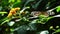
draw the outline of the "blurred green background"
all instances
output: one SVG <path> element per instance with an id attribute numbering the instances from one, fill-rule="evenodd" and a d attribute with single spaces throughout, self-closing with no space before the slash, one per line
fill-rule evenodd
<path id="1" fill-rule="evenodd" d="M 55 15 L 59 15 L 60 14 L 60 1 L 59 0 L 0 0 L 0 32 L 1 34 L 43 34 L 44 33 L 44 34 L 59 34 L 60 31 L 60 21 L 59 20 L 60 20 L 60 17 L 58 16 L 58 17 L 54 17 Z M 7 18 L 7 16 L 12 8 L 16 8 L 16 7 L 19 7 L 21 9 L 14 15 L 11 18 Z M 35 14 L 34 15 L 31 15 L 31 12 L 33 12 L 33 13 L 36 11 L 37 13 L 38 11 L 42 13 L 37 18 L 34 18 L 35 16 L 34 16 Z M 50 12 L 54 12 L 54 14 L 52 13 L 50 13 L 54 15 L 46 14 L 49 15 L 48 17 L 45 16 L 45 13 L 50 11 Z M 34 16 L 33 18 L 29 18 L 33 16 Z M 22 14 L 20 12 L 22 12 Z M 51 9 L 52 9 L 52 10 Z M 34 11 L 34 12 L 33 11 Z M 43 13 L 42 12 L 43 12 Z"/>

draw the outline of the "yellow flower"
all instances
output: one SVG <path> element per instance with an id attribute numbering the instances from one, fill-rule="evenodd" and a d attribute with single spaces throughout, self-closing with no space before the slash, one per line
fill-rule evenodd
<path id="1" fill-rule="evenodd" d="M 9 13 L 7 17 L 9 18 L 10 17 L 15 14 L 16 14 L 16 11 L 21 9 L 18 7 L 16 8 L 12 8 Z"/>

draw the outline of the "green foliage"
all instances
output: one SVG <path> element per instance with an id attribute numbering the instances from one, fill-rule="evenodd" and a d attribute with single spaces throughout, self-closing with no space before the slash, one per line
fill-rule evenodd
<path id="1" fill-rule="evenodd" d="M 56 9 L 57 12 L 60 12 L 60 6 L 57 6 Z"/>
<path id="2" fill-rule="evenodd" d="M 49 11 L 46 9 L 48 7 L 48 9 L 54 8 L 53 6 L 55 5 L 56 2 L 56 0 L 52 0 L 50 1 L 50 0 L 1 0 L 1 2 L 0 2 L 0 32 L 4 34 L 10 34 L 10 33 L 13 33 L 14 34 L 16 30 L 20 34 L 20 33 L 24 33 L 25 34 L 26 30 L 27 32 L 30 32 L 29 34 L 31 33 L 31 31 L 34 32 L 33 34 L 36 34 L 37 32 L 39 32 L 39 34 L 40 34 L 41 29 L 43 31 L 43 30 L 50 30 L 50 29 L 53 29 L 53 27 L 50 28 L 51 25 L 49 23 L 48 21 L 53 18 L 55 18 L 53 16 L 48 16 L 47 18 L 45 15 L 39 15 L 38 17 L 35 18 L 34 16 L 32 19 L 30 18 L 32 16 L 31 13 L 33 10 L 38 10 L 39 11 L 39 8 L 41 11 Z M 16 7 L 22 8 L 20 10 L 16 12 L 16 14 L 13 15 L 12 16 L 11 18 L 7 18 L 7 16 L 11 8 L 12 9 L 12 8 L 16 8 Z M 60 12 L 60 6 L 57 6 L 56 9 L 57 12 Z M 60 32 L 60 30 L 59 27 L 55 27 L 58 28 L 57 30 L 55 29 L 55 32 Z M 1 32 L 2 30 L 3 32 Z M 2 16 L 2 15 L 4 15 Z M 48 24 L 46 25 L 46 24 Z M 46 28 L 46 27 L 48 27 Z M 47 22 L 48 22 L 48 23 Z M 52 25 L 53 26 L 53 25 Z M 49 29 L 50 28 L 50 29 Z"/>
<path id="3" fill-rule="evenodd" d="M 60 32 L 60 29 L 58 29 L 54 32 L 58 32 L 56 33 Z"/>
<path id="4" fill-rule="evenodd" d="M 14 2 L 16 1 L 14 0 L 9 0 L 9 3 Z"/>
<path id="5" fill-rule="evenodd" d="M 21 2 L 16 2 L 13 4 L 13 8 L 16 7 L 20 7 Z"/>
<path id="6" fill-rule="evenodd" d="M 7 12 L 0 12 L 0 14 L 7 14 Z"/>
<path id="7" fill-rule="evenodd" d="M 41 15 L 40 14 L 38 23 L 44 24 L 53 17 L 46 17 L 45 15 Z"/>

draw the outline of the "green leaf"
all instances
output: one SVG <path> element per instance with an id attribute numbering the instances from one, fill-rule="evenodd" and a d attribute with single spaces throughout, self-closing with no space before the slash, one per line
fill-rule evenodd
<path id="1" fill-rule="evenodd" d="M 40 1 L 36 3 L 34 8 L 37 8 L 42 1 L 43 0 L 40 0 Z"/>
<path id="2" fill-rule="evenodd" d="M 37 23 L 37 20 L 39 19 L 36 19 L 31 22 L 32 23 Z"/>
<path id="3" fill-rule="evenodd" d="M 17 0 L 17 2 L 21 2 L 21 0 Z"/>
<path id="4" fill-rule="evenodd" d="M 20 3 L 22 2 L 15 2 L 13 5 L 13 7 L 20 7 L 21 6 Z"/>
<path id="5" fill-rule="evenodd" d="M 39 18 L 38 23 L 44 24 L 50 19 L 54 17 L 47 17 L 44 15 L 40 15 Z"/>
<path id="6" fill-rule="evenodd" d="M 11 22 L 7 23 L 9 26 L 12 26 L 16 23 L 13 21 L 9 21 Z"/>
<path id="7" fill-rule="evenodd" d="M 57 12 L 60 12 L 60 6 L 57 6 L 56 9 Z"/>
<path id="8" fill-rule="evenodd" d="M 60 29 L 58 29 L 54 32 L 60 32 Z"/>
<path id="9" fill-rule="evenodd" d="M 7 12 L 0 12 L 0 14 L 7 14 Z"/>
<path id="10" fill-rule="evenodd" d="M 0 19 L 1 23 L 0 25 L 6 24 L 5 23 L 10 21 L 12 19 L 10 18 L 6 18 L 8 17 L 5 18 L 1 20 Z"/>
<path id="11" fill-rule="evenodd" d="M 15 2 L 15 0 L 9 0 L 9 4 L 11 2 Z"/>
<path id="12" fill-rule="evenodd" d="M 12 28 L 9 30 L 12 32 L 15 30 Z"/>

